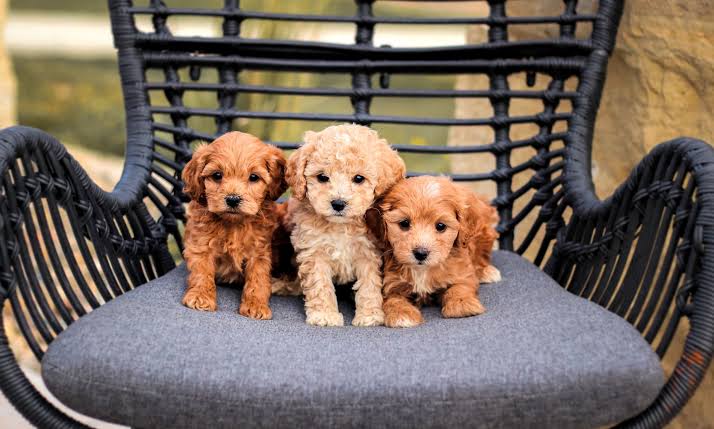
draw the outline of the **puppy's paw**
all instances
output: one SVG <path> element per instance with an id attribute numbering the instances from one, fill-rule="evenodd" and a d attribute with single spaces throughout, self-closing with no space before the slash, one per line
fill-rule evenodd
<path id="1" fill-rule="evenodd" d="M 202 311 L 216 311 L 217 308 L 216 297 L 215 293 L 211 293 L 197 288 L 189 288 L 186 292 L 182 300 L 183 305 L 189 308 Z"/>
<path id="2" fill-rule="evenodd" d="M 340 312 L 320 311 L 309 311 L 306 318 L 306 323 L 310 325 L 317 326 L 344 326 L 344 321 L 343 316 Z"/>
<path id="3" fill-rule="evenodd" d="M 264 320 L 268 320 L 272 318 L 272 312 L 268 304 L 247 300 L 241 303 L 238 311 L 240 315 L 254 319 Z"/>
<path id="4" fill-rule="evenodd" d="M 384 324 L 384 313 L 380 307 L 379 309 L 367 310 L 357 310 L 352 323 L 353 326 L 367 327 L 372 326 L 380 326 Z"/>
<path id="5" fill-rule="evenodd" d="M 423 323 L 423 318 L 421 312 L 416 307 L 410 306 L 404 306 L 398 311 L 390 311 L 385 313 L 385 326 L 392 328 L 407 328 L 419 326 Z"/>
<path id="6" fill-rule="evenodd" d="M 457 318 L 473 316 L 483 314 L 486 310 L 479 300 L 479 299 L 475 297 L 462 297 L 449 299 L 443 303 L 441 312 L 444 318 Z"/>
<path id="7" fill-rule="evenodd" d="M 302 290 L 300 286 L 300 282 L 299 279 L 290 280 L 286 278 L 280 277 L 282 278 L 271 278 L 271 288 L 272 294 L 283 296 L 298 296 L 302 294 Z"/>
<path id="8" fill-rule="evenodd" d="M 494 265 L 489 265 L 483 269 L 481 277 L 479 280 L 480 283 L 493 283 L 501 281 L 502 277 L 500 272 Z"/>

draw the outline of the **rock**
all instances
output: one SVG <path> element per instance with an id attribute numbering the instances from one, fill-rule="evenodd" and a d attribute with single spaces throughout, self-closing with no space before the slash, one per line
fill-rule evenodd
<path id="1" fill-rule="evenodd" d="M 615 52 L 610 64 L 595 135 L 594 158 L 601 170 L 600 177 L 596 177 L 596 183 L 601 185 L 603 195 L 608 194 L 618 182 L 624 179 L 633 165 L 656 144 L 683 135 L 697 137 L 709 142 L 714 141 L 714 128 L 709 124 L 714 111 L 714 9 L 714 0 L 656 2 L 633 0 L 626 3 Z M 616 163 L 610 160 L 611 148 L 630 146 L 630 152 L 616 157 Z"/>

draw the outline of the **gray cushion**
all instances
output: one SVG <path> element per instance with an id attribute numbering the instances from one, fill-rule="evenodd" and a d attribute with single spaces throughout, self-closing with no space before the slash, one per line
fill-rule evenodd
<path id="1" fill-rule="evenodd" d="M 69 407 L 93 417 L 137 427 L 373 427 L 594 427 L 615 423 L 638 413 L 654 400 L 664 381 L 658 358 L 628 323 L 597 306 L 566 292 L 533 265 L 513 253 L 497 252 L 493 259 L 505 278 L 501 283 L 482 286 L 482 298 L 489 311 L 484 315 L 465 319 L 442 319 L 437 308 L 424 308 L 425 324 L 418 328 L 398 330 L 383 328 L 322 328 L 305 325 L 301 298 L 272 297 L 273 321 L 255 321 L 238 315 L 239 290 L 219 287 L 219 312 L 203 314 L 180 305 L 187 272 L 183 265 L 157 280 L 119 297 L 73 324 L 52 343 L 42 362 L 42 375 L 51 392 Z M 347 323 L 353 316 L 352 304 L 343 301 L 341 308 Z"/>

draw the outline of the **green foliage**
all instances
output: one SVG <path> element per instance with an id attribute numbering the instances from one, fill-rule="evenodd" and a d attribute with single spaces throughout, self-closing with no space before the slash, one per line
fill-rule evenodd
<path id="1" fill-rule="evenodd" d="M 118 155 L 124 154 L 125 132 L 123 106 L 116 60 L 92 60 L 14 57 L 13 61 L 18 83 L 18 118 L 20 124 L 36 127 L 42 129 L 55 136 L 65 143 L 79 145 L 96 150 Z"/>
<path id="2" fill-rule="evenodd" d="M 124 115 L 118 72 L 115 60 L 89 60 L 16 57 L 14 61 L 18 83 L 18 107 L 20 123 L 45 130 L 65 142 L 116 155 L 123 155 L 125 140 Z M 257 95 L 246 95 L 238 99 L 238 108 L 259 111 L 351 113 L 351 105 L 348 97 L 300 97 Z M 378 115 L 387 115 L 448 117 L 453 114 L 453 101 L 449 99 L 432 99 L 420 100 L 396 98 L 374 99 L 371 112 Z M 330 122 L 286 121 L 254 120 L 237 120 L 234 127 L 273 141 L 299 141 L 306 130 L 324 128 Z M 291 86 L 350 87 L 350 76 L 288 73 L 245 72 L 245 81 L 256 84 Z M 444 127 L 374 124 L 375 128 L 393 144 L 446 145 L 448 129 Z M 392 76 L 393 87 L 448 89 L 453 88 L 454 76 Z M 411 169 L 428 172 L 448 172 L 449 160 L 444 156 L 403 154 Z M 188 92 L 184 100 L 187 106 L 217 108 L 216 94 Z M 193 128 L 209 133 L 215 131 L 213 118 L 193 117 L 188 124 Z M 162 92 L 151 93 L 152 101 L 155 105 L 167 105 Z M 162 79 L 162 72 L 149 72 L 150 79 Z M 216 77 L 205 72 L 205 79 L 215 81 Z M 182 80 L 188 80 L 187 71 L 182 70 Z"/>

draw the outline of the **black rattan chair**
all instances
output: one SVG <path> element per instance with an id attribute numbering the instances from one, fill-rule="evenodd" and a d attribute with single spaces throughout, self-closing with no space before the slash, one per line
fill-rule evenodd
<path id="1" fill-rule="evenodd" d="M 87 340 L 87 349 L 74 352 L 77 359 L 92 346 L 92 329 L 111 329 L 104 306 L 124 315 L 135 291 L 163 289 L 152 285 L 124 294 L 150 281 L 180 278 L 167 243 L 173 239 L 181 249 L 181 222 L 185 219 L 180 171 L 190 157 L 192 145 L 237 127 L 236 119 L 349 122 L 378 126 L 386 124 L 484 127 L 493 130 L 494 140 L 485 144 L 455 147 L 394 144 L 403 153 L 451 155 L 491 153 L 495 160 L 495 170 L 452 175 L 456 181 L 495 181 L 501 249 L 522 254 L 531 250 L 536 264 L 568 291 L 596 303 L 633 325 L 661 358 L 666 352 L 682 316 L 690 320 L 683 354 L 663 388 L 648 407 L 619 425 L 623 427 L 661 427 L 674 417 L 694 393 L 711 361 L 714 335 L 714 152 L 703 142 L 685 137 L 656 146 L 609 200 L 598 199 L 591 180 L 591 142 L 608 59 L 614 45 L 623 1 L 600 0 L 592 13 L 577 13 L 575 0 L 564 0 L 561 13 L 554 16 L 507 16 L 505 0 L 488 0 L 489 14 L 483 17 L 437 18 L 389 18 L 373 16 L 373 0 L 357 0 L 355 16 L 296 15 L 242 10 L 236 0 L 226 0 L 222 7 L 175 8 L 153 0 L 147 6 L 133 6 L 131 0 L 108 1 L 124 94 L 127 129 L 126 162 L 121 179 L 111 193 L 99 189 L 58 141 L 39 130 L 17 126 L 0 132 L 0 303 L 10 303 L 14 318 L 38 361 L 57 337 L 61 347 Z M 436 48 L 373 47 L 374 27 L 383 24 L 476 24 L 488 27 L 488 41 L 482 44 Z M 77 427 L 82 425 L 55 408 L 33 388 L 18 366 L 4 331 L 0 331 L 0 388 L 27 420 L 40 427 Z M 370 113 L 371 102 L 384 97 L 423 98 L 481 98 L 489 100 L 494 114 L 464 119 L 378 115 Z M 245 20 L 347 23 L 357 27 L 354 45 L 241 37 L 241 25 Z M 240 109 L 240 95 L 253 93 L 306 96 L 341 97 L 352 101 L 353 114 L 251 111 Z M 242 83 L 241 74 L 253 70 L 351 75 L 351 88 L 258 86 Z M 490 85 L 482 90 L 390 89 L 389 75 L 458 74 L 487 75 Z M 172 36 L 171 19 L 184 16 L 219 18 L 223 23 L 223 38 Z M 509 41 L 509 27 L 548 23 L 560 29 L 552 39 Z M 527 117 L 509 114 L 509 105 L 520 98 L 540 101 L 540 109 Z M 509 77 L 521 73 L 530 81 L 547 79 L 547 89 L 509 89 Z M 144 420 L 145 425 L 167 425 L 160 415 L 171 412 L 177 427 L 188 414 L 152 403 L 156 420 Z M 215 93 L 216 108 L 188 106 L 186 93 Z M 536 124 L 538 131 L 526 140 L 512 140 L 509 130 L 519 124 Z M 511 152 L 520 148 L 532 148 L 534 155 L 526 162 L 511 165 Z M 124 408 L 133 396 L 110 396 L 101 407 Z M 82 362 L 88 372 L 95 366 L 105 373 L 114 368 L 110 354 L 107 362 Z M 152 18 L 153 30 L 139 31 L 135 24 L 138 16 Z M 192 118 L 213 118 L 206 130 L 190 127 Z M 285 426 L 304 422 L 296 410 L 282 420 Z M 263 404 L 237 403 L 259 417 Z M 609 400 L 615 408 L 622 399 L 614 383 Z M 81 326 L 83 338 L 63 339 L 77 325 Z M 513 176 L 525 172 L 530 176 L 524 185 L 514 185 Z M 376 426 L 407 425 L 406 421 L 386 420 Z M 274 142 L 284 149 L 296 148 L 297 142 Z M 584 39 L 576 36 L 580 27 L 592 28 Z M 92 402 L 93 388 L 89 381 L 78 389 L 86 389 Z M 577 88 L 567 89 L 566 80 L 577 78 Z M 527 420 L 529 409 L 511 410 Z M 200 77 L 217 70 L 213 83 Z M 574 333 L 593 326 L 572 326 Z M 194 368 L 181 369 L 189 378 Z M 573 109 L 561 109 L 567 99 Z M 166 105 L 151 102 L 163 97 Z M 136 367 L 146 364 L 136 356 Z M 210 427 L 211 416 L 202 416 Z M 379 76 L 379 88 L 371 84 Z M 168 396 L 157 403 L 172 402 Z"/>

